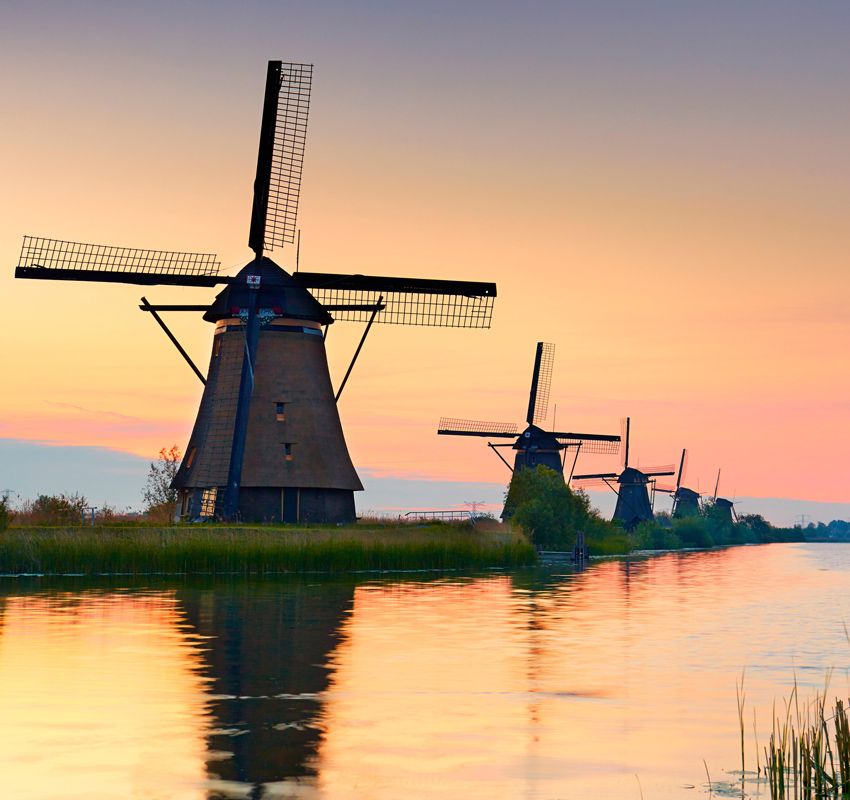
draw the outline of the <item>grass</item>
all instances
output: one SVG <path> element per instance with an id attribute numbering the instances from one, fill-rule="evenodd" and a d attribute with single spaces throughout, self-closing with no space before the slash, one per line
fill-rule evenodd
<path id="1" fill-rule="evenodd" d="M 112 573 L 133 574 L 167 573 L 186 574 L 269 574 L 287 572 L 345 572 L 363 570 L 454 569 L 476 567 L 512 567 L 533 563 L 536 554 L 530 544 L 518 534 L 484 531 L 465 526 L 393 526 L 385 525 L 336 527 L 264 527 L 203 525 L 150 528 L 92 527 L 54 527 L 12 528 L 0 533 L 0 573 L 83 574 L 87 575 Z"/>
<path id="2" fill-rule="evenodd" d="M 801 709 L 796 679 L 790 696 L 784 703 L 784 713 L 778 714 L 774 703 L 772 714 L 773 724 L 768 743 L 764 748 L 765 763 L 763 767 L 757 758 L 757 775 L 766 782 L 771 800 L 819 800 L 823 798 L 846 800 L 850 797 L 850 722 L 844 701 L 840 698 L 835 700 L 831 709 L 825 705 L 829 679 L 826 687 L 812 702 Z M 741 781 L 745 781 L 744 744 L 744 697 L 742 676 L 740 688 L 736 683 L 741 750 Z M 755 716 L 752 731 L 756 735 Z"/>
<path id="3" fill-rule="evenodd" d="M 796 719 L 792 719 L 790 702 L 783 722 L 774 715 L 773 730 L 765 750 L 765 771 L 772 800 L 791 798 L 795 800 L 814 800 L 818 798 L 850 798 L 850 729 L 846 707 L 841 699 L 836 699 L 832 708 L 827 708 L 824 695 L 818 695 L 813 704 L 801 713 L 796 705 L 796 686 L 792 696 L 796 709 Z"/>

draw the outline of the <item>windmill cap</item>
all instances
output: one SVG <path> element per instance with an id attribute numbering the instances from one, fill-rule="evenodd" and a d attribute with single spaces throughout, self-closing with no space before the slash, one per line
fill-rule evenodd
<path id="1" fill-rule="evenodd" d="M 559 441 L 552 433 L 548 432 L 533 424 L 532 424 L 517 438 L 513 449 L 522 450 L 528 449 L 532 447 L 545 450 L 558 450 L 562 449 Z"/>
<path id="2" fill-rule="evenodd" d="M 214 322 L 234 316 L 234 309 L 248 308 L 250 294 L 258 291 L 257 308 L 267 308 L 280 310 L 280 315 L 296 319 L 310 320 L 325 325 L 333 322 L 333 318 L 317 300 L 304 288 L 296 283 L 288 273 L 268 258 L 263 257 L 247 264 L 217 296 L 204 316 L 205 321 Z M 259 277 L 259 287 L 255 289 L 257 281 Z"/>
<path id="3" fill-rule="evenodd" d="M 648 481 L 648 477 L 642 472 L 632 467 L 628 467 L 623 470 L 618 479 L 618 483 L 623 484 L 646 484 Z"/>

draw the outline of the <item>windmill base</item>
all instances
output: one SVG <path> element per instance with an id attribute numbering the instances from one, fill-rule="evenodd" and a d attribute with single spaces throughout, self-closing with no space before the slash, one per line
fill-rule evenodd
<path id="1" fill-rule="evenodd" d="M 239 500 L 239 521 L 253 523 L 309 523 L 330 524 L 353 523 L 356 519 L 354 495 L 352 490 L 281 487 L 242 487 Z M 220 517 L 224 491 L 223 486 L 206 489 L 187 489 L 179 491 L 177 519 L 183 521 L 211 521 Z"/>

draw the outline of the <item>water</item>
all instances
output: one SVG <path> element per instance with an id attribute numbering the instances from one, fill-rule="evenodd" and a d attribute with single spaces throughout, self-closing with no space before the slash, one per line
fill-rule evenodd
<path id="1" fill-rule="evenodd" d="M 748 547 L 705 553 L 673 554 L 643 561 L 595 563 L 580 575 L 543 570 L 461 577 L 385 576 L 264 580 L 0 578 L 0 798 L 6 800 L 284 798 L 565 798 L 707 798 L 706 764 L 716 794 L 733 788 L 741 765 L 735 687 L 745 669 L 748 770 L 756 767 L 752 723 L 755 708 L 762 747 L 770 727 L 771 703 L 786 696 L 796 676 L 803 697 L 813 696 L 833 667 L 829 695 L 850 695 L 850 649 L 842 623 L 850 620 L 850 545 L 816 544 Z M 749 780 L 746 793 L 766 795 L 765 788 Z"/>

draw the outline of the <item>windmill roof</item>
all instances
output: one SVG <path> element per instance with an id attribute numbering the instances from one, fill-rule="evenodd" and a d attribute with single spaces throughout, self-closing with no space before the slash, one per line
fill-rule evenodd
<path id="1" fill-rule="evenodd" d="M 248 308 L 249 300 L 249 292 L 259 291 L 257 307 L 273 309 L 281 316 L 314 321 L 323 324 L 330 324 L 334 320 L 320 303 L 304 288 L 296 284 L 290 275 L 266 256 L 248 263 L 217 296 L 204 316 L 205 320 L 213 322 L 234 316 L 234 309 Z M 248 287 L 248 275 L 260 276 L 260 288 L 255 290 Z"/>

